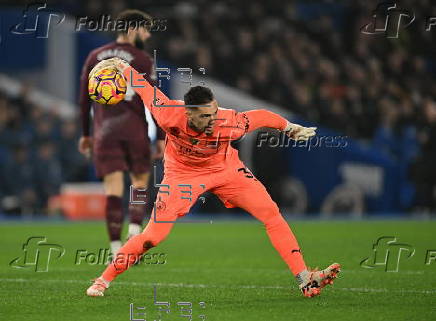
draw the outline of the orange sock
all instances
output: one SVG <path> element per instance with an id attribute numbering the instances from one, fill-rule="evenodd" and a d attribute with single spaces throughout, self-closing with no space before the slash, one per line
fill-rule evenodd
<path id="1" fill-rule="evenodd" d="M 266 230 L 271 242 L 282 258 L 286 263 L 294 275 L 297 276 L 301 272 L 307 269 L 297 241 L 292 231 L 287 223 L 282 216 L 279 214 L 268 219 L 264 222 Z"/>
<path id="2" fill-rule="evenodd" d="M 131 238 L 123 245 L 111 263 L 106 268 L 102 275 L 103 279 L 110 282 L 117 277 L 117 276 L 125 271 L 138 260 L 139 260 L 141 255 L 148 251 L 151 248 L 156 246 L 165 239 L 173 227 L 174 223 L 155 223 L 153 216 L 142 233 Z"/>

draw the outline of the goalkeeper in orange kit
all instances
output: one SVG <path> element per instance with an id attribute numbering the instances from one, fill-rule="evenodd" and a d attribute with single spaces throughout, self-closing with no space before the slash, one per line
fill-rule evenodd
<path id="1" fill-rule="evenodd" d="M 340 270 L 340 265 L 336 263 L 321 271 L 312 271 L 307 268 L 296 238 L 263 185 L 255 178 L 238 157 L 238 151 L 231 146 L 230 142 L 239 139 L 244 135 L 262 127 L 274 128 L 283 131 L 291 138 L 297 140 L 306 140 L 315 135 L 315 127 L 305 127 L 291 123 L 279 115 L 266 110 L 253 110 L 240 113 L 234 110 L 219 107 L 210 89 L 200 86 L 193 87 L 184 95 L 184 101 L 171 100 L 159 90 L 148 83 L 135 69 L 119 58 L 113 58 L 101 62 L 95 66 L 90 75 L 103 68 L 114 68 L 123 73 L 166 134 L 166 146 L 164 156 L 165 171 L 152 217 L 142 233 L 129 239 L 119 251 L 117 256 L 87 290 L 88 296 L 103 296 L 111 281 L 140 259 L 141 255 L 164 240 L 168 235 L 178 217 L 185 215 L 200 195 L 206 191 L 210 191 L 219 197 L 226 207 L 238 207 L 244 209 L 264 224 L 271 242 L 296 278 L 303 295 L 307 297 L 318 295 L 324 286 L 333 282 Z M 181 198 L 178 184 L 191 187 L 189 197 Z"/>

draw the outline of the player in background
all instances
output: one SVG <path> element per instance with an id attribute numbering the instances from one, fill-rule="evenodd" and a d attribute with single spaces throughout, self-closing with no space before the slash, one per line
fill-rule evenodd
<path id="1" fill-rule="evenodd" d="M 150 36 L 149 28 L 152 17 L 141 11 L 135 10 L 125 10 L 118 16 L 117 21 L 124 21 L 128 28 L 118 30 L 116 41 L 95 49 L 88 56 L 82 70 L 80 89 L 80 102 L 83 134 L 79 142 L 79 151 L 87 157 L 92 157 L 96 168 L 97 176 L 103 179 L 104 190 L 107 197 L 106 208 L 106 219 L 112 253 L 115 254 L 121 247 L 121 234 L 123 223 L 122 198 L 124 190 L 130 190 L 124 186 L 124 170 L 130 173 L 131 183 L 135 189 L 146 189 L 149 182 L 151 150 L 145 111 L 142 100 L 129 86 L 124 100 L 115 105 L 101 105 L 90 100 L 88 93 L 88 75 L 91 69 L 100 61 L 113 57 L 119 57 L 127 61 L 145 76 L 148 82 L 154 81 L 153 62 L 151 56 L 144 51 L 145 42 Z M 130 222 L 128 229 L 128 238 L 140 233 L 142 229 L 142 224 L 145 214 L 145 205 L 129 203 L 128 209 Z M 155 158 L 163 157 L 164 141 L 164 132 L 158 128 Z M 93 112 L 93 132 L 90 131 L 90 116 L 91 104 Z"/>
<path id="2" fill-rule="evenodd" d="M 336 263 L 321 271 L 312 271 L 307 268 L 297 241 L 289 226 L 280 213 L 276 204 L 270 197 L 264 186 L 252 174 L 239 159 L 238 151 L 231 146 L 230 141 L 242 138 L 245 134 L 262 127 L 274 128 L 285 132 L 291 139 L 306 140 L 315 135 L 315 127 L 308 128 L 292 123 L 275 113 L 265 110 L 252 110 L 239 113 L 232 109 L 220 108 L 210 89 L 200 86 L 193 87 L 184 95 L 184 101 L 170 100 L 159 90 L 143 80 L 136 70 L 121 60 L 115 58 L 99 63 L 91 73 L 106 67 L 116 68 L 125 75 L 127 81 L 135 85 L 135 90 L 140 96 L 166 134 L 165 163 L 164 176 L 155 205 L 155 210 L 144 231 L 127 241 L 100 277 L 96 279 L 86 292 L 88 296 L 103 296 L 111 281 L 133 264 L 148 250 L 156 246 L 166 238 L 178 217 L 185 215 L 201 194 L 205 191 L 209 191 L 217 195 L 226 207 L 241 207 L 263 223 L 272 244 L 294 275 L 304 296 L 311 297 L 320 294 L 321 288 L 333 282 L 340 270 L 340 265 Z M 190 185 L 190 200 L 181 191 L 178 184 Z M 178 105 L 175 107 L 165 107 L 161 105 Z"/>

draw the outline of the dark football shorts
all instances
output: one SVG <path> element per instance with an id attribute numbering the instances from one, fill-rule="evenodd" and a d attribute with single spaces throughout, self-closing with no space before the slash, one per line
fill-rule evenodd
<path id="1" fill-rule="evenodd" d="M 116 171 L 129 171 L 135 174 L 144 173 L 150 171 L 151 161 L 151 154 L 150 141 L 147 139 L 134 139 L 126 140 L 103 139 L 99 140 L 95 140 L 93 147 L 93 158 L 97 176 L 101 178 L 106 175 Z"/>

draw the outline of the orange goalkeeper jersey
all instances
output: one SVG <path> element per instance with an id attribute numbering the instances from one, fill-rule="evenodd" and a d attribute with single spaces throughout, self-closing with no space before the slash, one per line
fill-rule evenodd
<path id="1" fill-rule="evenodd" d="M 197 170 L 206 170 L 221 169 L 227 166 L 229 162 L 239 161 L 238 151 L 231 146 L 230 142 L 241 138 L 247 133 L 262 127 L 275 128 L 281 130 L 285 129 L 287 122 L 283 117 L 266 110 L 254 110 L 243 112 L 238 112 L 234 110 L 219 107 L 212 135 L 197 132 L 189 127 L 183 101 L 170 99 L 157 88 L 151 86 L 134 68 L 130 67 L 123 72 L 128 82 L 140 96 L 145 105 L 150 111 L 159 125 L 166 133 L 166 146 L 164 156 L 166 168 Z"/>

